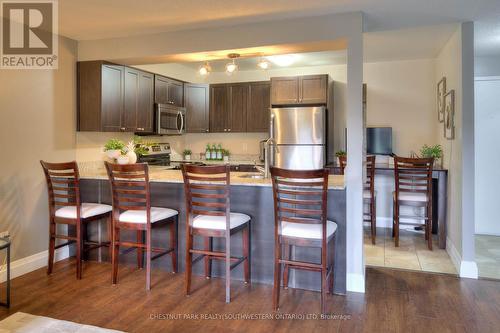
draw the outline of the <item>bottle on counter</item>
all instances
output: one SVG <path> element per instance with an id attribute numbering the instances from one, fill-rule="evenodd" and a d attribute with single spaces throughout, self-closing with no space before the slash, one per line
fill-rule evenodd
<path id="1" fill-rule="evenodd" d="M 222 152 L 222 147 L 220 143 L 217 148 L 217 160 L 221 160 L 223 159 Z"/>
<path id="2" fill-rule="evenodd" d="M 216 146 L 214 143 L 211 148 L 211 155 L 210 159 L 213 160 L 217 160 L 217 151 Z"/>
<path id="3" fill-rule="evenodd" d="M 210 144 L 208 144 L 206 145 L 205 158 L 206 160 L 210 160 L 211 158 L 211 153 Z"/>

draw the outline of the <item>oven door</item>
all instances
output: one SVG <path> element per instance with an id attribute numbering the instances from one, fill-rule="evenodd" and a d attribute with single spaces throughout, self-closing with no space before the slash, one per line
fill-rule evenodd
<path id="1" fill-rule="evenodd" d="M 168 106 L 170 107 L 158 105 L 157 112 L 157 134 L 176 135 L 180 135 L 185 133 L 185 109 Z"/>

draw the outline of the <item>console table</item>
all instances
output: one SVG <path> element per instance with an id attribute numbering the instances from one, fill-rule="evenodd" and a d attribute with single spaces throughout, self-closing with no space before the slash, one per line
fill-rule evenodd
<path id="1" fill-rule="evenodd" d="M 0 238 L 0 251 L 2 250 L 6 250 L 7 268 L 6 272 L 7 276 L 6 281 L 6 301 L 4 302 L 0 301 L 0 305 L 2 306 L 6 306 L 8 309 L 10 306 L 10 247 L 11 243 L 9 239 L 7 238 Z"/>

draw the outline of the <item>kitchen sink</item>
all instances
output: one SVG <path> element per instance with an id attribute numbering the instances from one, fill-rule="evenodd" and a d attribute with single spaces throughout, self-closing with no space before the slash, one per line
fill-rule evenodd
<path id="1" fill-rule="evenodd" d="M 259 173 L 250 173 L 246 174 L 239 176 L 241 178 L 259 179 L 264 179 L 264 175 Z"/>

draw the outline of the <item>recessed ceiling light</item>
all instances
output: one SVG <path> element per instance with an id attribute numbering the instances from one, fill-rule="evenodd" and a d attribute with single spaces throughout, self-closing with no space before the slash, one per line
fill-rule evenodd
<path id="1" fill-rule="evenodd" d="M 298 56 L 294 54 L 290 54 L 286 55 L 282 55 L 268 56 L 267 59 L 271 61 L 273 63 L 281 67 L 284 67 L 292 65 L 297 60 Z"/>

